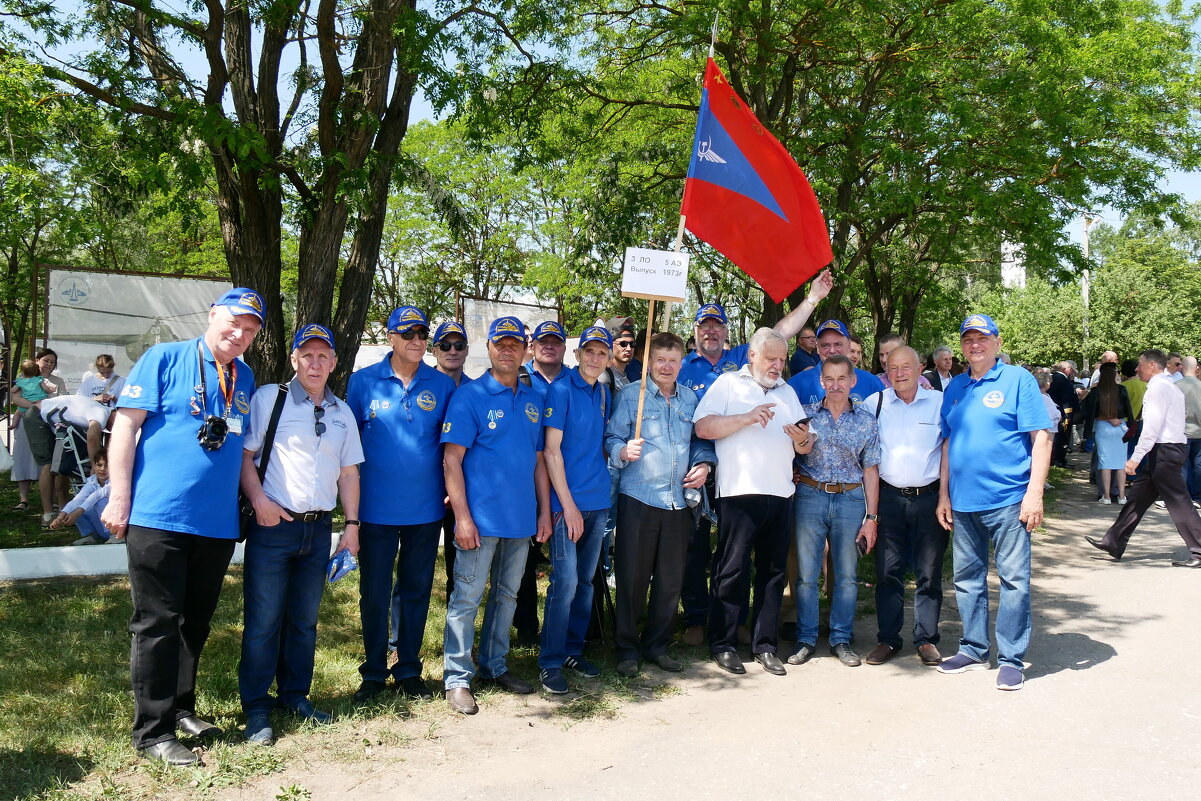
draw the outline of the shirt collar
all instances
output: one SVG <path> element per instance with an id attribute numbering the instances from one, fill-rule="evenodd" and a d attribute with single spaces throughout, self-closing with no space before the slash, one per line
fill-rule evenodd
<path id="1" fill-rule="evenodd" d="M 490 394 L 501 394 L 502 392 L 511 391 L 510 388 L 502 384 L 494 378 L 490 367 L 478 379 L 474 379 L 474 381 L 482 382 Z M 522 394 L 528 389 L 519 378 L 516 386 L 517 390 L 517 394 Z"/>
<path id="2" fill-rule="evenodd" d="M 307 392 L 300 383 L 298 379 L 294 376 L 288 383 L 289 394 L 292 400 L 297 403 L 303 403 L 306 401 L 311 401 Z M 322 406 L 337 406 L 337 401 L 336 397 L 331 391 L 328 386 L 325 386 Z"/>
<path id="3" fill-rule="evenodd" d="M 1006 365 L 997 358 L 992 366 L 980 379 L 976 380 L 971 377 L 970 366 L 967 372 L 969 385 L 973 383 L 981 383 L 988 381 L 996 380 L 999 376 L 1001 372 L 1001 368 Z"/>
<path id="4" fill-rule="evenodd" d="M 775 384 L 771 387 L 766 388 L 755 378 L 750 369 L 750 364 L 745 364 L 738 370 L 737 375 L 751 381 L 766 393 L 777 388 L 778 388 L 786 383 L 782 378 L 778 378 Z"/>

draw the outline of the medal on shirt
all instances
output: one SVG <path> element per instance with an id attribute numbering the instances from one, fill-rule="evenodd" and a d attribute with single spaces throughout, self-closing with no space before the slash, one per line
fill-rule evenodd
<path id="1" fill-rule="evenodd" d="M 497 425 L 494 421 L 490 421 L 492 422 L 489 422 L 488 427 L 490 429 L 496 429 Z"/>

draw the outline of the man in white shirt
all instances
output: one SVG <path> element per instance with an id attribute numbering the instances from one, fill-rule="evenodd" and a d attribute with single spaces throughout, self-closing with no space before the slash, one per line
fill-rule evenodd
<path id="1" fill-rule="evenodd" d="M 752 337 L 748 348 L 749 363 L 737 371 L 721 374 L 706 392 L 693 415 L 696 436 L 714 441 L 720 468 L 717 475 L 719 539 L 712 576 L 709 627 L 710 650 L 717 665 L 732 674 L 746 673 L 737 651 L 739 615 L 746 604 L 751 578 L 751 549 L 754 553 L 755 590 L 752 617 L 752 650 L 756 660 L 769 672 L 781 676 L 787 672 L 777 654 L 780 607 L 785 583 L 785 570 L 791 529 L 791 500 L 796 490 L 791 480 L 793 454 L 809 452 L 808 426 L 795 424 L 805 414 L 795 392 L 781 377 L 787 360 L 787 339 L 771 329 L 761 328 Z"/>
<path id="2" fill-rule="evenodd" d="M 1176 567 L 1201 568 L 1201 520 L 1189 497 L 1182 470 L 1187 454 L 1185 430 L 1185 399 L 1166 372 L 1168 358 L 1161 350 L 1151 349 L 1140 354 L 1137 375 L 1148 384 L 1142 407 L 1142 430 L 1136 447 L 1125 467 L 1127 475 L 1134 476 L 1144 456 L 1148 463 L 1145 477 L 1128 484 L 1127 501 L 1114 523 L 1100 540 L 1085 537 L 1089 544 L 1120 560 L 1134 531 L 1145 512 L 1156 499 L 1162 496 L 1174 524 L 1192 553 L 1189 559 L 1171 562 Z"/>
<path id="3" fill-rule="evenodd" d="M 1178 382 L 1184 376 L 1183 369 L 1183 358 L 1179 353 L 1174 352 L 1167 354 L 1167 367 L 1166 365 L 1167 376 L 1174 382 Z"/>
<path id="4" fill-rule="evenodd" d="M 879 532 L 875 552 L 877 579 L 875 592 L 878 628 L 877 644 L 865 659 L 870 666 L 886 663 L 900 650 L 904 609 L 905 574 L 911 559 L 915 579 L 913 640 L 923 664 L 934 666 L 942 659 L 937 647 L 942 599 L 942 566 L 950 534 L 938 524 L 936 512 L 941 475 L 941 448 L 943 440 L 940 424 L 942 393 L 919 386 L 920 360 L 914 349 L 903 346 L 890 351 L 887 372 L 892 388 L 867 398 L 861 408 L 877 415 L 882 458 L 879 467 Z"/>

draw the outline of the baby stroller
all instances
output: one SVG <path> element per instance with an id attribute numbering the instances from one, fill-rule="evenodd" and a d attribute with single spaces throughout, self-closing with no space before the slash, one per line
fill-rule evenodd
<path id="1" fill-rule="evenodd" d="M 76 493 L 90 475 L 90 463 L 87 446 L 87 430 L 64 420 L 62 409 L 50 413 L 46 420 L 55 435 L 55 443 L 50 466 L 52 473 L 68 477 L 72 494 Z"/>

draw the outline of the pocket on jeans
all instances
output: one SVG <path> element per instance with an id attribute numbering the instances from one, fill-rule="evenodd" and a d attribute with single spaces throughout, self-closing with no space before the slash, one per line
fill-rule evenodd
<path id="1" fill-rule="evenodd" d="M 475 581 L 478 570 L 480 548 L 470 549 L 463 549 L 456 540 L 453 545 L 456 551 L 453 571 L 455 580 L 470 583 Z"/>

